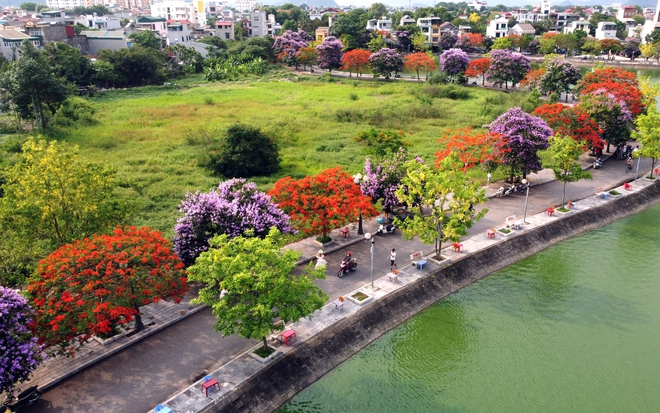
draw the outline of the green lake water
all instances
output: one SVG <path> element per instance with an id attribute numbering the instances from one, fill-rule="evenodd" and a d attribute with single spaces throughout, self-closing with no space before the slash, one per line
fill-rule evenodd
<path id="1" fill-rule="evenodd" d="M 660 412 L 660 237 L 660 205 L 636 215 L 550 248 L 471 285 L 435 305 L 387 334 L 306 389 L 281 409 L 279 413 L 354 412 L 369 413 L 428 412 L 587 413 Z"/>

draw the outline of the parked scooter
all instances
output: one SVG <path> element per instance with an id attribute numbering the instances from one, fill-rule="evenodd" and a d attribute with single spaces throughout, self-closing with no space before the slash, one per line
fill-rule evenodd
<path id="1" fill-rule="evenodd" d="M 504 195 L 504 191 L 505 193 L 504 187 L 501 186 L 498 190 L 494 196 L 500 198 Z"/>
<path id="2" fill-rule="evenodd" d="M 341 278 L 345 275 L 355 271 L 357 268 L 357 260 L 351 256 L 352 254 L 349 250 L 346 257 L 342 261 L 339 269 L 337 273 L 337 277 Z"/>
<path id="3" fill-rule="evenodd" d="M 514 193 L 524 193 L 526 189 L 526 187 L 524 184 L 520 183 L 519 183 L 515 185 Z"/>
<path id="4" fill-rule="evenodd" d="M 516 186 L 512 184 L 511 187 L 504 192 L 504 196 L 507 196 L 511 194 L 515 191 L 516 187 Z"/>
<path id="5" fill-rule="evenodd" d="M 598 157 L 594 163 L 593 168 L 596 169 L 600 169 L 602 167 L 603 163 L 600 157 L 599 158 Z"/>
<path id="6" fill-rule="evenodd" d="M 380 225 L 378 230 L 376 232 L 377 235 L 390 234 L 396 233 L 395 232 L 396 228 L 393 224 L 389 224 L 385 226 L 384 225 Z"/>
<path id="7" fill-rule="evenodd" d="M 37 388 L 39 387 L 35 385 L 28 388 L 22 392 L 15 398 L 5 400 L 0 407 L 0 413 L 5 413 L 17 412 L 21 409 L 27 406 L 31 405 L 39 399 L 43 392 Z"/>

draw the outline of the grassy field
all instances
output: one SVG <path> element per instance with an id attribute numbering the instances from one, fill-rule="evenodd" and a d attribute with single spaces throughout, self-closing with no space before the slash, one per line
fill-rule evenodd
<path id="1" fill-rule="evenodd" d="M 191 144 L 190 136 L 197 136 L 202 130 L 209 136 L 221 136 L 229 125 L 238 121 L 264 129 L 277 139 L 281 147 L 282 169 L 278 175 L 253 179 L 264 189 L 270 188 L 275 181 L 284 176 L 302 177 L 339 164 L 351 174 L 362 171 L 366 153 L 352 138 L 360 132 L 374 128 L 402 130 L 411 152 L 419 154 L 429 162 L 433 162 L 438 138 L 448 130 L 469 126 L 480 128 L 510 107 L 518 105 L 526 98 L 519 94 L 509 94 L 473 87 L 456 89 L 468 91 L 467 99 L 433 98 L 439 94 L 437 87 L 420 84 L 354 81 L 347 79 L 341 82 L 323 83 L 310 76 L 301 78 L 279 74 L 260 80 L 255 79 L 242 82 L 207 84 L 197 77 L 168 86 L 143 88 L 100 93 L 91 99 L 97 109 L 99 123 L 94 126 L 70 129 L 65 139 L 80 146 L 81 154 L 85 159 L 114 165 L 120 177 L 123 190 L 140 202 L 140 212 L 133 223 L 149 226 L 170 235 L 178 214 L 177 206 L 188 191 L 212 189 L 221 179 L 200 166 L 206 152 L 205 144 Z"/>

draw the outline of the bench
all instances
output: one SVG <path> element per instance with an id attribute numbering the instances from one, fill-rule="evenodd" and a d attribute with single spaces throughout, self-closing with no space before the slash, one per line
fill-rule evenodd
<path id="1" fill-rule="evenodd" d="M 507 228 L 519 230 L 520 229 L 522 224 L 521 223 L 516 221 L 516 217 L 517 216 L 513 215 L 508 217 L 505 220 L 505 224 Z"/>
<path id="2" fill-rule="evenodd" d="M 422 251 L 419 251 L 415 253 L 410 255 L 411 261 L 412 261 L 412 265 L 421 270 L 427 263 L 427 261 L 422 258 Z"/>

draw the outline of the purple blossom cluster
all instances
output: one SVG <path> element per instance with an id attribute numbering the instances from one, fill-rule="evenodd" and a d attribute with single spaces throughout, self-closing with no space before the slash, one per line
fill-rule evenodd
<path id="1" fill-rule="evenodd" d="M 515 54 L 508 50 L 493 50 L 490 54 L 490 65 L 485 78 L 496 85 L 503 85 L 507 86 L 508 82 L 511 82 L 513 87 L 520 82 L 531 69 L 531 65 L 529 60 L 526 56 Z"/>
<path id="2" fill-rule="evenodd" d="M 322 69 L 326 69 L 330 71 L 333 69 L 338 69 L 341 65 L 343 54 L 342 50 L 344 46 L 335 36 L 328 36 L 323 41 L 323 42 L 316 47 L 318 66 Z"/>
<path id="3" fill-rule="evenodd" d="M 395 193 L 401 183 L 401 179 L 406 175 L 405 164 L 410 160 L 408 152 L 403 148 L 401 148 L 389 157 L 384 159 L 381 164 L 373 168 L 371 161 L 368 157 L 365 162 L 364 173 L 366 179 L 362 182 L 361 187 L 363 194 L 371 197 L 373 201 L 382 200 L 383 209 L 388 213 L 401 203 Z M 421 164 L 424 163 L 423 159 L 415 154 L 414 160 Z"/>
<path id="4" fill-rule="evenodd" d="M 370 55 L 369 60 L 374 76 L 381 75 L 388 79 L 394 74 L 403 70 L 404 58 L 402 54 L 393 49 L 387 48 L 383 48 L 376 52 Z"/>
<path id="5" fill-rule="evenodd" d="M 439 58 L 441 70 L 450 75 L 454 76 L 465 72 L 469 66 L 470 60 L 466 52 L 460 49 L 452 48 L 442 53 Z"/>
<path id="6" fill-rule="evenodd" d="M 292 65 L 297 65 L 297 55 L 300 49 L 307 46 L 309 42 L 307 33 L 303 31 L 301 32 L 294 32 L 288 29 L 284 34 L 276 39 L 273 45 L 273 49 L 280 59 L 287 64 Z"/>
<path id="7" fill-rule="evenodd" d="M 271 202 L 271 197 L 256 189 L 256 185 L 241 178 L 237 178 L 222 182 L 217 189 L 204 193 L 199 191 L 187 194 L 185 200 L 179 205 L 179 211 L 185 215 L 177 221 L 173 240 L 174 250 L 186 265 L 192 265 L 199 254 L 209 248 L 209 239 L 219 234 L 226 234 L 230 237 L 234 237 L 244 234 L 246 230 L 253 230 L 255 236 L 264 237 L 269 231 L 271 227 L 275 227 L 283 233 L 295 233 L 289 222 L 289 216 Z"/>
<path id="8" fill-rule="evenodd" d="M 0 393 L 11 391 L 15 384 L 26 381 L 33 370 L 37 368 L 43 360 L 42 347 L 37 342 L 37 338 L 32 335 L 28 328 L 32 315 L 32 310 L 24 297 L 16 290 L 0 286 Z"/>
<path id="9" fill-rule="evenodd" d="M 440 46 L 442 50 L 448 50 L 455 47 L 456 43 L 457 43 L 459 38 L 455 35 L 451 33 L 445 33 L 441 35 L 440 42 Z"/>
<path id="10" fill-rule="evenodd" d="M 397 40 L 401 50 L 409 51 L 412 43 L 410 36 L 410 32 L 407 30 L 396 30 L 392 32 L 393 37 Z"/>
<path id="11" fill-rule="evenodd" d="M 526 113 L 520 107 L 514 107 L 498 117 L 489 126 L 490 132 L 501 134 L 505 141 L 502 157 L 503 164 L 511 169 L 512 173 L 520 172 L 524 175 L 539 171 L 542 167 L 538 152 L 549 147 L 548 138 L 554 133 L 543 119 Z"/>
<path id="12" fill-rule="evenodd" d="M 633 116 L 626 103 L 604 89 L 599 89 L 591 93 L 581 96 L 580 107 L 587 112 L 603 131 L 602 138 L 610 144 L 615 144 L 624 143 L 630 136 L 633 123 Z"/>

